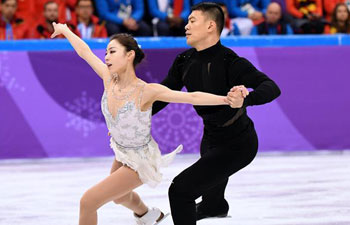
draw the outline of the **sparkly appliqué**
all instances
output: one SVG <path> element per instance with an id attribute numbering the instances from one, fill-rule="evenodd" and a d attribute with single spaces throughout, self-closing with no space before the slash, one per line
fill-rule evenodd
<path id="1" fill-rule="evenodd" d="M 119 148 L 125 150 L 141 150 L 145 148 L 151 139 L 151 108 L 146 111 L 141 111 L 136 105 L 135 101 L 127 101 L 124 106 L 119 109 L 116 114 L 114 118 L 108 109 L 107 98 L 107 94 L 105 90 L 102 97 L 101 104 L 102 111 L 106 121 L 107 126 L 110 132 L 113 139 Z"/>

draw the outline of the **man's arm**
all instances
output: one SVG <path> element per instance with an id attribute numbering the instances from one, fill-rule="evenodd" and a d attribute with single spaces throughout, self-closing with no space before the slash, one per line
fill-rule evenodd
<path id="1" fill-rule="evenodd" d="M 182 75 L 178 68 L 178 64 L 181 57 L 182 56 L 177 56 L 177 57 L 174 62 L 169 71 L 167 77 L 160 83 L 163 85 L 173 90 L 180 90 L 182 89 L 184 85 L 181 78 Z M 165 102 L 155 101 L 152 107 L 152 115 L 156 114 L 158 112 L 168 105 L 166 104 L 169 104 Z"/>
<path id="2" fill-rule="evenodd" d="M 230 68 L 230 74 L 229 81 L 231 86 L 238 85 L 243 85 L 248 88 L 252 88 L 253 89 L 245 99 L 244 98 L 243 106 L 247 106 L 260 105 L 270 102 L 277 98 L 281 93 L 279 88 L 274 81 L 273 81 L 267 76 L 263 73 L 258 70 L 247 60 L 243 58 L 238 58 L 231 64 Z"/>
<path id="3" fill-rule="evenodd" d="M 115 23 L 120 25 L 121 23 L 122 25 L 123 21 L 121 18 L 117 17 L 117 15 L 109 11 L 108 4 L 106 0 L 97 0 L 95 1 L 96 3 L 97 11 L 99 15 L 100 18 L 107 21 Z"/>
<path id="4" fill-rule="evenodd" d="M 180 15 L 181 18 L 185 21 L 187 21 L 191 10 L 189 9 L 191 8 L 190 4 L 190 0 L 184 0 L 183 3 L 183 9 Z"/>
<path id="5" fill-rule="evenodd" d="M 143 0 L 133 0 L 132 3 L 132 13 L 131 17 L 137 21 L 140 21 L 142 18 L 144 14 L 144 4 Z"/>
<path id="6" fill-rule="evenodd" d="M 167 17 L 167 13 L 160 11 L 158 5 L 158 1 L 156 0 L 148 0 L 148 3 L 149 11 L 152 17 L 158 18 L 163 21 L 165 21 Z"/>

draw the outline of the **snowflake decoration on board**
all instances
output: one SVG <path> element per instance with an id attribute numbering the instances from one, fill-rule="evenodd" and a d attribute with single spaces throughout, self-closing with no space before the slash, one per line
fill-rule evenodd
<path id="1" fill-rule="evenodd" d="M 69 128 L 71 127 L 78 131 L 82 131 L 84 137 L 88 137 L 90 132 L 94 130 L 99 126 L 103 126 L 104 124 L 102 121 L 100 111 L 100 102 L 99 102 L 92 98 L 87 96 L 86 90 L 81 93 L 81 96 L 75 99 L 71 102 L 65 102 L 65 106 L 69 109 L 68 116 L 68 122 L 66 123 L 66 127 Z"/>
<path id="2" fill-rule="evenodd" d="M 202 135 L 203 128 L 202 121 L 196 114 L 193 110 L 192 106 L 187 104 L 170 104 L 164 109 L 162 114 L 156 116 L 152 121 L 152 134 L 156 137 L 159 144 L 166 147 L 168 149 L 172 149 L 180 144 L 184 144 L 184 149 L 188 152 L 197 151 L 200 145 L 199 141 Z"/>
<path id="3" fill-rule="evenodd" d="M 24 87 L 18 83 L 17 79 L 10 73 L 10 70 L 8 64 L 9 59 L 8 56 L 8 52 L 6 51 L 4 51 L 0 53 L 0 87 L 4 87 L 8 89 L 9 91 L 12 90 L 18 90 L 23 92 L 25 91 L 25 87 Z"/>

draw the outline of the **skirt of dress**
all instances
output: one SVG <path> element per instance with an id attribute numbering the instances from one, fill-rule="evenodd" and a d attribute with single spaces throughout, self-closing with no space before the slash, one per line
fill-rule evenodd
<path id="1" fill-rule="evenodd" d="M 112 138 L 110 140 L 110 145 L 114 152 L 116 160 L 129 167 L 138 173 L 140 179 L 144 184 L 148 184 L 149 186 L 154 187 L 161 182 L 162 178 L 162 174 L 160 172 L 160 167 L 165 167 L 169 165 L 173 160 L 177 153 L 181 152 L 184 147 L 180 144 L 175 150 L 162 156 L 157 143 L 153 140 L 153 137 L 146 147 L 138 150 L 132 149 L 122 148 L 118 146 Z"/>

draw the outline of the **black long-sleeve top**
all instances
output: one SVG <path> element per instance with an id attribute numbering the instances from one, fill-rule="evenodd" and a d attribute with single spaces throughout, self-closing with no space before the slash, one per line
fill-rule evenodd
<path id="1" fill-rule="evenodd" d="M 259 105 L 270 102 L 280 95 L 280 90 L 274 81 L 273 81 L 263 73 L 257 70 L 247 59 L 240 57 L 230 49 L 223 46 L 220 42 L 204 50 L 198 51 L 192 48 L 178 55 L 175 60 L 162 84 L 173 90 L 180 90 L 185 86 L 189 92 L 198 91 L 206 92 L 219 95 L 226 96 L 228 92 L 233 86 L 240 85 L 253 89 L 245 99 L 241 109 L 234 109 L 227 105 L 213 106 L 194 106 L 195 110 L 203 119 L 205 129 L 214 131 L 226 126 L 227 123 L 234 118 L 235 121 L 231 126 L 232 133 L 236 134 L 245 129 L 250 120 L 247 115 L 245 109 L 248 106 Z M 153 114 L 155 114 L 167 105 L 167 103 L 161 102 L 155 102 L 153 106 Z M 235 114 L 239 114 L 239 119 L 235 118 Z"/>

